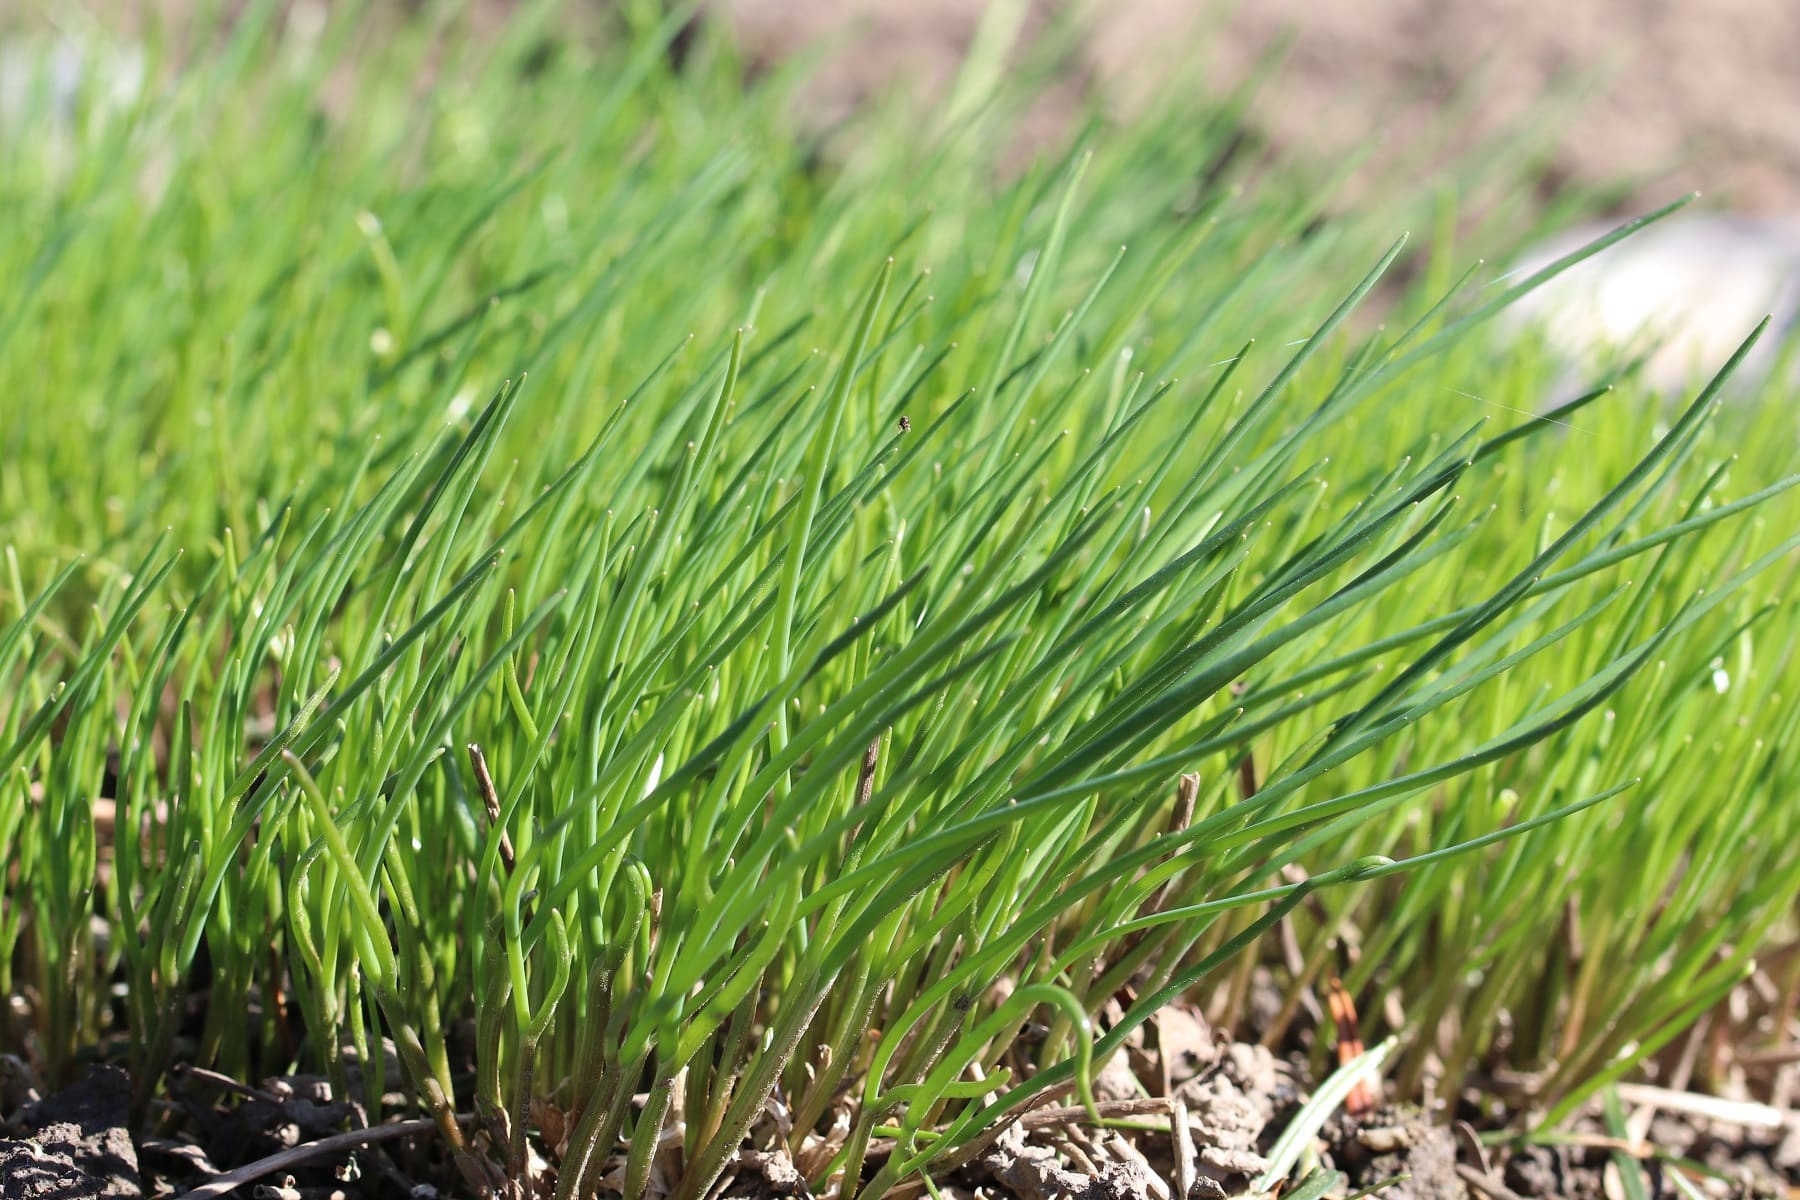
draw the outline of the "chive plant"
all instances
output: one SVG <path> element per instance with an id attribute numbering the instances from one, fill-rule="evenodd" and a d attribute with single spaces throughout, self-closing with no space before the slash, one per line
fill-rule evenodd
<path id="1" fill-rule="evenodd" d="M 1261 936 L 1285 920 L 1300 933 L 1302 972 L 1396 995 L 1409 1018 L 1401 1079 L 1502 1057 L 1557 1066 L 1545 1102 L 1572 1102 L 1657 1049 L 1721 996 L 1795 900 L 1778 853 L 1793 619 L 1780 591 L 1793 484 L 1743 411 L 1714 419 L 1729 364 L 1677 412 L 1631 406 L 1630 381 L 1537 419 L 1550 364 L 1496 342 L 1488 320 L 1510 300 L 1637 223 L 1523 281 L 1446 268 L 1451 249 L 1392 241 L 1391 212 L 1334 217 L 1308 172 L 1232 163 L 1241 96 L 1071 127 L 1067 143 L 1016 170 L 998 168 L 1061 43 L 1002 71 L 1003 39 L 982 38 L 940 119 L 881 102 L 823 141 L 794 115 L 799 73 L 780 67 L 754 82 L 716 34 L 670 61 L 685 15 L 631 4 L 603 31 L 540 3 L 479 38 L 453 5 L 387 28 L 347 12 L 314 29 L 263 3 L 216 31 L 154 30 L 137 106 L 80 108 L 71 156 L 9 128 L 0 185 L 31 234 L 0 245 L 0 503 L 6 548 L 0 631 L 0 982 L 14 999 L 0 1037 L 55 1079 L 98 1041 L 128 1058 L 141 1114 L 178 1061 L 245 1076 L 317 1068 L 379 1120 L 387 1093 L 428 1113 L 469 1190 L 524 1186 L 542 1153 L 559 1196 L 643 1192 L 673 1128 L 680 1200 L 703 1196 L 778 1097 L 783 1139 L 814 1185 L 874 1197 L 972 1157 L 1003 1115 L 1052 1089 L 1092 1102 L 1091 1075 L 1161 1004 L 1213 988 L 1230 1015 Z M 1443 194 L 1395 197 L 1392 213 L 1443 211 Z"/>

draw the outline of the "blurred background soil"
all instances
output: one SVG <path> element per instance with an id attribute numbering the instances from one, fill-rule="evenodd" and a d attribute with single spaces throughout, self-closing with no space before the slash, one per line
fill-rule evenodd
<path id="1" fill-rule="evenodd" d="M 1287 43 L 1286 60 L 1249 112 L 1254 134 L 1279 154 L 1335 160 L 1376 136 L 1393 146 L 1446 133 L 1465 149 L 1525 118 L 1544 124 L 1546 182 L 1612 187 L 1620 207 L 1643 207 L 1695 188 L 1707 194 L 1707 206 L 1753 213 L 1800 211 L 1800 0 L 1031 0 L 1027 31 L 1063 3 L 1083 3 L 1094 28 L 1064 106 L 1079 87 L 1095 84 L 1126 106 L 1177 71 L 1222 91 L 1243 78 L 1271 49 Z M 987 0 L 703 0 L 728 19 L 753 59 L 772 60 L 822 37 L 834 44 L 808 100 L 827 121 L 861 96 L 899 80 L 929 89 L 948 79 L 976 26 Z M 0 34 L 22 27 L 127 32 L 152 10 L 179 17 L 209 0 L 0 0 Z M 1583 98 L 1545 121 L 1528 110 L 1565 90 L 1580 90 Z M 490 18 L 517 0 L 472 0 Z M 359 0 L 378 8 L 418 7 L 423 0 Z M 571 0 L 572 7 L 592 10 L 615 0 Z M 290 0 L 298 8 L 353 0 Z"/>
<path id="2" fill-rule="evenodd" d="M 1464 147 L 1500 131 L 1550 94 L 1566 88 L 1582 93 L 1545 131 L 1550 175 L 1584 186 L 1618 183 L 1624 205 L 1657 203 L 1691 188 L 1705 192 L 1708 206 L 1764 213 L 1800 208 L 1800 0 L 1240 0 L 1228 5 L 1192 0 L 1090 0 L 1097 31 L 1087 48 L 1085 69 L 1126 102 L 1169 70 L 1210 76 L 1221 89 L 1241 79 L 1273 47 L 1292 38 L 1284 64 L 1250 110 L 1256 131 L 1279 151 L 1336 158 L 1374 135 L 1400 141 L 1440 133 L 1449 119 Z M 900 75 L 928 87 L 946 78 L 979 19 L 983 0 L 717 0 L 752 54 L 772 57 L 817 35 L 844 39 L 815 88 L 817 102 L 831 110 Z M 1034 0 L 1039 21 L 1053 0 Z"/>

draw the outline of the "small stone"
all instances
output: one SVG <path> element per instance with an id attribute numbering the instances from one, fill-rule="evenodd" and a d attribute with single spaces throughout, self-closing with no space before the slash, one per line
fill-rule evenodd
<path id="1" fill-rule="evenodd" d="M 1416 1143 L 1414 1137 L 1408 1128 L 1401 1126 L 1360 1129 L 1357 1134 L 1357 1139 L 1364 1147 L 1377 1154 L 1395 1153 L 1409 1148 Z"/>
<path id="2" fill-rule="evenodd" d="M 1197 1163 L 1202 1173 L 1221 1181 L 1237 1178 L 1251 1178 L 1261 1175 L 1270 1165 L 1267 1158 L 1250 1150 L 1208 1146 L 1197 1150 Z"/>
<path id="3" fill-rule="evenodd" d="M 1648 352 L 1642 378 L 1652 389 L 1667 394 L 1688 394 L 1720 367 L 1766 313 L 1774 317 L 1770 334 L 1754 349 L 1733 383 L 1740 387 L 1753 384 L 1776 364 L 1783 336 L 1800 318 L 1800 220 L 1791 217 L 1765 218 L 1725 213 L 1692 213 L 1662 220 L 1577 264 L 1524 297 L 1502 319 L 1516 331 L 1532 328 L 1575 370 L 1578 392 L 1592 385 L 1608 363 L 1635 352 Z M 1508 275 L 1516 281 L 1601 237 L 1610 226 L 1601 224 L 1575 228 L 1529 252 Z"/>

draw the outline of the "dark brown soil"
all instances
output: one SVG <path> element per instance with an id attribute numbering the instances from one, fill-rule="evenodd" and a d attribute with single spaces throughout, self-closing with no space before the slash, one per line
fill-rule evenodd
<path id="1" fill-rule="evenodd" d="M 356 1111 L 314 1076 L 239 1084 L 202 1072 L 185 1072 L 159 1107 L 156 1132 L 135 1139 L 125 1124 L 129 1081 L 118 1068 L 96 1067 L 71 1089 L 1 1117 L 0 1200 L 70 1200 L 91 1196 L 171 1196 L 247 1173 L 238 1194 L 293 1198 L 448 1197 L 465 1194 L 421 1120 L 381 1131 L 405 1135 L 376 1146 L 349 1144 Z M 1215 1039 L 1195 1012 L 1173 1008 L 1154 1021 L 1102 1073 L 1095 1086 L 1109 1126 L 1098 1128 L 1064 1095 L 1027 1111 L 939 1186 L 953 1200 L 1219 1200 L 1245 1195 L 1306 1098 L 1306 1068 L 1261 1046 Z M 1360 1115 L 1337 1111 L 1321 1131 L 1309 1162 L 1344 1177 L 1327 1196 L 1342 1200 L 1370 1189 L 1391 1200 L 1610 1200 L 1633 1195 L 1619 1173 L 1628 1169 L 1650 1200 L 1700 1195 L 1719 1198 L 1800 1197 L 1800 1113 L 1749 1105 L 1746 1126 L 1697 1115 L 1717 1101 L 1639 1087 L 1622 1093 L 1631 1104 L 1627 1137 L 1609 1136 L 1597 1113 L 1582 1118 L 1550 1145 L 1494 1139 L 1465 1122 L 1450 1126 L 1410 1106 L 1372 1105 Z M 763 1199 L 811 1194 L 772 1123 L 754 1132 L 714 1195 Z M 678 1145 L 652 1174 L 651 1200 L 680 1176 Z M 833 1133 L 807 1140 L 800 1161 L 822 1164 L 834 1151 Z M 1494 1105 L 1472 1094 L 1461 1107 L 1471 1114 Z M 869 1151 L 873 1169 L 889 1149 L 877 1141 Z M 252 1167 L 222 1178 L 223 1167 Z"/>
<path id="2" fill-rule="evenodd" d="M 91 1197 L 142 1197 L 135 1143 L 125 1127 L 130 1088 L 126 1073 L 115 1067 L 96 1067 L 69 1089 L 28 1107 L 19 1117 L 21 1136 L 0 1140 L 0 1200 L 81 1200 Z"/>

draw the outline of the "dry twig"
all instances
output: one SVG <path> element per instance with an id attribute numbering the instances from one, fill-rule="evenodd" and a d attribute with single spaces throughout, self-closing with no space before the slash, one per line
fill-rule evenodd
<path id="1" fill-rule="evenodd" d="M 245 1184 L 308 1161 L 362 1145 L 427 1133 L 436 1128 L 436 1120 L 420 1118 L 337 1134 L 285 1150 L 222 1174 L 183 1194 L 181 1200 L 201 1200 L 226 1194 Z"/>

